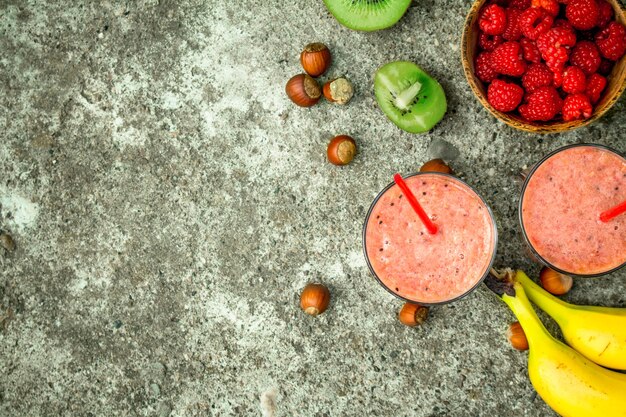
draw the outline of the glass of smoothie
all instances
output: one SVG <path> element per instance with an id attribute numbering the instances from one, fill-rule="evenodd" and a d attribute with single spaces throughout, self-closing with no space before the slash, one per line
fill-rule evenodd
<path id="1" fill-rule="evenodd" d="M 403 178 L 406 184 L 437 228 L 436 233 L 430 234 L 397 184 L 392 182 L 381 191 L 373 202 L 368 212 L 363 229 L 363 244 L 366 260 L 372 273 L 382 286 L 394 295 L 407 301 L 424 305 L 437 305 L 457 300 L 474 290 L 489 272 L 495 258 L 497 239 L 497 230 L 493 215 L 486 203 L 469 185 L 454 176 L 435 172 L 420 172 Z"/>
<path id="2" fill-rule="evenodd" d="M 616 151 L 601 145 L 581 144 L 563 147 L 549 154 L 533 167 L 526 178 L 522 188 L 519 206 L 519 217 L 523 236 L 532 254 L 543 264 L 559 272 L 572 275 L 589 277 L 602 275 L 615 271 L 626 264 L 626 215 L 622 215 L 605 222 L 600 220 L 600 214 L 626 200 L 626 159 Z"/>

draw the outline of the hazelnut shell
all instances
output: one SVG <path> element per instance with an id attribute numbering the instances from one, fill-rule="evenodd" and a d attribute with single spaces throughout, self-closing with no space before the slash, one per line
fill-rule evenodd
<path id="1" fill-rule="evenodd" d="M 429 308 L 421 305 L 407 302 L 403 306 L 400 311 L 398 317 L 399 321 L 403 324 L 410 327 L 415 327 L 424 323 L 428 315 Z"/>
<path id="2" fill-rule="evenodd" d="M 356 144 L 352 137 L 345 135 L 340 135 L 333 138 L 329 143 L 327 149 L 327 155 L 329 162 L 335 165 L 346 165 L 352 161 L 357 151 Z"/>
<path id="3" fill-rule="evenodd" d="M 296 105 L 303 107 L 308 107 L 312 106 L 318 102 L 321 96 L 321 90 L 316 80 L 306 74 L 298 74 L 290 79 L 287 83 L 285 89 L 288 96 Z"/>
<path id="4" fill-rule="evenodd" d="M 509 327 L 507 331 L 507 337 L 512 347 L 520 351 L 524 351 L 529 349 L 528 341 L 525 334 L 524 330 L 519 322 L 513 322 Z"/>
<path id="5" fill-rule="evenodd" d="M 331 102 L 343 105 L 349 102 L 353 95 L 353 87 L 351 83 L 345 78 L 338 78 L 327 82 L 323 87 L 323 93 L 326 98 Z"/>
<path id="6" fill-rule="evenodd" d="M 571 276 L 560 273 L 552 269 L 547 267 L 543 267 L 540 273 L 540 279 L 542 287 L 547 291 L 552 294 L 557 295 L 561 295 L 565 294 L 571 290 L 573 284 L 573 280 Z"/>
<path id="7" fill-rule="evenodd" d="M 302 309 L 306 313 L 313 316 L 316 316 L 323 313 L 328 307 L 330 300 L 330 293 L 327 287 L 321 284 L 313 283 L 305 286 L 300 296 L 300 305 Z"/>
<path id="8" fill-rule="evenodd" d="M 313 77 L 317 77 L 321 75 L 330 67 L 332 59 L 330 51 L 326 45 L 322 43 L 312 43 L 307 45 L 301 53 L 300 58 L 301 64 L 306 73 Z"/>
<path id="9" fill-rule="evenodd" d="M 442 159 L 438 158 L 437 159 L 433 159 L 427 162 L 420 167 L 420 172 L 439 172 L 453 175 L 453 171 Z"/>

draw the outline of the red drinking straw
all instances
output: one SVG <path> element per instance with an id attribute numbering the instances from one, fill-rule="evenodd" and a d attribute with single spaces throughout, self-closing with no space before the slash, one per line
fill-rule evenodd
<path id="1" fill-rule="evenodd" d="M 438 229 L 436 225 L 433 223 L 417 200 L 414 195 L 410 190 L 400 174 L 396 173 L 393 178 L 395 183 L 399 186 L 401 190 L 424 225 L 427 229 L 430 234 L 436 234 Z"/>
<path id="2" fill-rule="evenodd" d="M 605 223 L 609 221 L 615 217 L 621 214 L 626 212 L 626 201 L 624 201 L 616 206 L 601 213 L 600 216 L 600 220 Z"/>

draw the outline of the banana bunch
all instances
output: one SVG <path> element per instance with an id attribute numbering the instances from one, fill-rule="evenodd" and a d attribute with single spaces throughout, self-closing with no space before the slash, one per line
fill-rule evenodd
<path id="1" fill-rule="evenodd" d="M 596 363 L 621 369 L 626 369 L 626 313 L 622 309 L 573 305 L 566 303 L 547 293 L 520 271 L 506 270 L 503 274 L 493 273 L 485 282 L 489 288 L 502 298 L 516 316 L 525 332 L 529 345 L 528 371 L 531 382 L 542 399 L 562 417 L 626 417 L 626 375 L 604 368 Z M 528 298 L 554 318 L 562 329 L 564 337 L 571 347 L 555 339 L 546 329 L 536 314 Z"/>

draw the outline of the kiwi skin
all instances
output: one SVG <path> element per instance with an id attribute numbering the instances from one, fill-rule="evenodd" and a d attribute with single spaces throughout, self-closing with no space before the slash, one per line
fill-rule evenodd
<path id="1" fill-rule="evenodd" d="M 324 0 L 325 4 L 333 16 L 343 25 L 351 29 L 361 31 L 374 31 L 388 28 L 396 24 L 406 12 L 411 3 L 411 0 Z"/>

